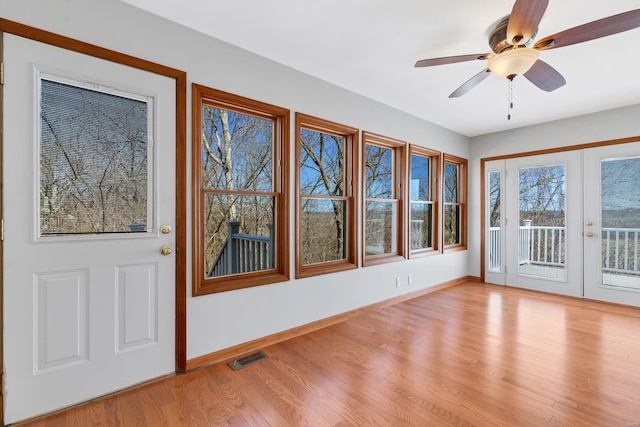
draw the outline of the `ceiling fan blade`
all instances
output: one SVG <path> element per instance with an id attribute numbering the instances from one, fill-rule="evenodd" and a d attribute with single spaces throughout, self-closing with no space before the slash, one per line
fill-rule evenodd
<path id="1" fill-rule="evenodd" d="M 475 60 L 484 60 L 492 55 L 485 53 L 482 54 L 474 54 L 454 56 L 446 57 L 434 58 L 421 60 L 416 62 L 415 67 L 425 67 L 463 62 Z"/>
<path id="2" fill-rule="evenodd" d="M 566 84 L 566 80 L 564 78 L 559 72 L 544 61 L 538 60 L 534 64 L 524 75 L 526 78 L 539 88 L 547 92 L 553 91 Z"/>
<path id="3" fill-rule="evenodd" d="M 535 48 L 541 50 L 546 50 L 571 45 L 615 34 L 640 27 L 640 9 L 636 9 L 581 25 L 555 34 L 544 38 L 535 43 Z"/>
<path id="4" fill-rule="evenodd" d="M 545 12 L 548 5 L 548 0 L 516 0 L 509 18 L 507 29 L 507 41 L 515 45 L 521 44 L 519 42 L 525 43 L 533 37 L 536 33 L 540 22 Z"/>
<path id="5" fill-rule="evenodd" d="M 454 98 L 459 97 L 463 95 L 476 86 L 489 76 L 491 74 L 489 69 L 487 68 L 474 76 L 462 85 L 451 94 L 448 98 Z"/>

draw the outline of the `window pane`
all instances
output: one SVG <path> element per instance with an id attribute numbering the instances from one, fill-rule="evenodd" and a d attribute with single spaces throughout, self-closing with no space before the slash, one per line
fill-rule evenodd
<path id="1" fill-rule="evenodd" d="M 433 247 L 432 238 L 433 205 L 430 203 L 419 203 L 411 202 L 411 219 L 410 234 L 411 250 L 425 249 Z"/>
<path id="2" fill-rule="evenodd" d="M 41 99 L 40 122 L 40 235 L 119 233 L 134 231 L 147 231 L 150 201 L 148 197 L 148 164 L 150 109 L 148 101 L 110 94 L 49 80 L 41 79 Z"/>
<path id="3" fill-rule="evenodd" d="M 366 255 L 384 254 L 397 252 L 397 223 L 397 214 L 398 206 L 396 202 L 366 202 L 365 246 Z"/>
<path id="4" fill-rule="evenodd" d="M 501 181 L 501 176 L 500 171 L 489 171 L 489 202 L 490 216 L 490 227 L 500 227 L 500 203 Z"/>
<path id="5" fill-rule="evenodd" d="M 365 184 L 366 198 L 378 198 L 385 199 L 393 198 L 394 193 L 393 190 L 394 183 L 393 164 L 393 150 L 378 146 L 366 144 L 366 182 Z"/>
<path id="6" fill-rule="evenodd" d="M 460 206 L 456 205 L 444 205 L 444 241 L 445 245 L 451 245 L 460 243 Z"/>
<path id="7" fill-rule="evenodd" d="M 523 168 L 519 170 L 519 273 L 524 274 L 559 279 L 565 279 L 565 166 L 544 166 L 543 167 Z"/>
<path id="8" fill-rule="evenodd" d="M 274 261 L 275 251 L 274 242 L 273 217 L 275 198 L 270 196 L 252 196 L 205 194 L 204 228 L 205 255 L 205 277 L 214 277 L 258 271 L 274 268 Z"/>
<path id="9" fill-rule="evenodd" d="M 210 189 L 239 190 L 270 192 L 274 190 L 273 175 L 273 156 L 274 122 L 270 120 L 210 106 L 204 105 L 202 112 L 202 158 L 203 188 Z"/>
<path id="10" fill-rule="evenodd" d="M 413 201 L 430 201 L 430 159 L 419 155 L 412 155 L 411 160 L 411 176 L 410 199 Z"/>
<path id="11" fill-rule="evenodd" d="M 458 176 L 459 176 L 458 169 L 458 165 L 450 163 L 445 162 L 444 167 L 444 189 L 445 203 L 454 203 L 458 202 L 458 193 L 459 189 Z"/>
<path id="12" fill-rule="evenodd" d="M 301 227 L 302 253 L 302 261 L 304 265 L 330 261 L 342 260 L 346 258 L 346 231 L 345 224 L 347 224 L 346 211 L 346 201 L 341 200 L 311 199 L 305 198 L 302 202 Z"/>
<path id="13" fill-rule="evenodd" d="M 332 135 L 305 129 L 300 130 L 300 193 L 306 195 L 319 195 L 344 196 L 344 154 L 345 138 L 340 136 Z"/>
<path id="14" fill-rule="evenodd" d="M 489 270 L 498 272 L 502 271 L 502 252 L 501 250 L 502 234 L 500 218 L 501 210 L 500 202 L 501 182 L 501 175 L 500 171 L 489 171 L 489 259 Z"/>
<path id="15" fill-rule="evenodd" d="M 602 271 L 601 284 L 606 285 L 640 290 L 640 158 L 602 159 L 601 166 L 601 201 Z"/>

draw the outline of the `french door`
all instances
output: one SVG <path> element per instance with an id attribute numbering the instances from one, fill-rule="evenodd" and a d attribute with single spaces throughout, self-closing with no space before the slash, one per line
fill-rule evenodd
<path id="1" fill-rule="evenodd" d="M 4 244 L 3 258 L 4 312 L 5 423 L 10 423 L 65 407 L 175 371 L 175 261 L 173 256 L 175 211 L 175 80 L 19 37 L 4 34 L 4 162 L 3 166 Z"/>
<path id="2" fill-rule="evenodd" d="M 485 225 L 485 279 L 489 282 L 554 293 L 640 306 L 640 195 L 640 155 L 640 143 L 634 143 L 485 162 Z"/>

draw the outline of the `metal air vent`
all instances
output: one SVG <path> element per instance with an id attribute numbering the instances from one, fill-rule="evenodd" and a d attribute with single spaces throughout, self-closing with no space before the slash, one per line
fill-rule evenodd
<path id="1" fill-rule="evenodd" d="M 259 362 L 268 358 L 268 356 L 264 352 L 260 351 L 231 361 L 226 364 L 233 370 L 238 370 L 253 364 Z"/>

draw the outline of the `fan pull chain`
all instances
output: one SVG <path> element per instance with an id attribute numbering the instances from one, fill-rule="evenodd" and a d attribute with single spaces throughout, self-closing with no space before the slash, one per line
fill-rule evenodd
<path id="1" fill-rule="evenodd" d="M 511 111 L 513 108 L 513 78 L 509 78 L 508 91 L 508 112 L 507 116 L 508 120 L 511 120 Z"/>

